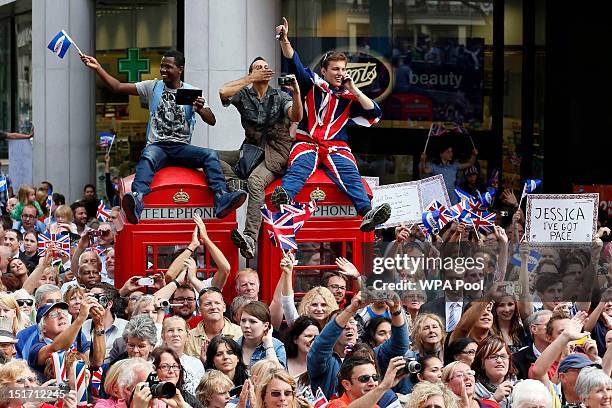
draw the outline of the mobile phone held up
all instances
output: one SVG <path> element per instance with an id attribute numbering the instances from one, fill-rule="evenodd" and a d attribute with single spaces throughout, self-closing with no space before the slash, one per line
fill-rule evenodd
<path id="1" fill-rule="evenodd" d="M 243 385 L 241 385 L 233 388 L 229 391 L 230 397 L 238 397 L 242 391 Z"/>
<path id="2" fill-rule="evenodd" d="M 176 93 L 176 105 L 192 105 L 198 97 L 202 96 L 202 89 L 191 89 L 179 88 Z"/>
<path id="3" fill-rule="evenodd" d="M 137 283 L 138 283 L 139 286 L 144 286 L 142 287 L 149 286 L 153 286 L 154 284 L 154 280 L 155 279 L 146 277 L 144 278 L 140 278 Z"/>

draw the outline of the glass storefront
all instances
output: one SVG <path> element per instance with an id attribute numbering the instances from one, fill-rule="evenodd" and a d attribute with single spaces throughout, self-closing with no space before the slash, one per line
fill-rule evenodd
<path id="1" fill-rule="evenodd" d="M 122 82 L 131 82 L 159 78 L 159 67 L 162 55 L 166 50 L 177 47 L 177 0 L 162 0 L 147 2 L 139 2 L 131 0 L 97 0 L 96 5 L 96 58 L 109 73 Z M 111 159 L 111 174 L 123 177 L 133 173 L 140 154 L 145 145 L 148 116 L 148 106 L 146 101 L 137 96 L 129 96 L 113 94 L 96 77 L 96 121 L 97 141 L 101 132 L 115 133 L 116 137 L 110 153 Z M 97 143 L 96 167 L 98 191 L 104 191 L 104 156 L 109 148 L 103 148 Z"/>
<path id="2" fill-rule="evenodd" d="M 10 18 L 0 19 L 0 130 L 7 131 L 11 130 L 12 110 L 12 104 L 11 100 L 12 96 L 11 71 L 11 31 L 12 27 Z M 0 141 L 0 158 L 4 159 L 8 158 L 7 141 Z"/>
<path id="3" fill-rule="evenodd" d="M 378 151 L 365 153 L 364 149 L 354 148 L 362 174 L 380 177 L 382 184 L 411 180 L 417 177 L 413 170 L 417 156 L 393 149 L 395 143 L 387 143 L 390 134 L 396 136 L 415 129 L 429 129 L 431 121 L 460 122 L 473 131 L 487 131 L 491 129 L 491 97 L 493 14 L 493 0 L 471 1 L 396 0 L 388 1 L 354 0 L 282 0 L 282 12 L 289 20 L 291 41 L 305 65 L 317 70 L 323 54 L 330 50 L 343 51 L 349 59 L 348 70 L 362 91 L 379 103 L 383 111 L 383 117 L 376 132 Z"/>
<path id="4" fill-rule="evenodd" d="M 28 13 L 15 16 L 16 59 L 16 74 L 17 80 L 16 109 L 16 130 L 23 133 L 30 133 L 32 126 L 32 26 L 32 15 Z"/>

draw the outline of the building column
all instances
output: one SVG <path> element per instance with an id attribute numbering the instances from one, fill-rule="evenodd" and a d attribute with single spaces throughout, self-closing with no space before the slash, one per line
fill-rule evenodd
<path id="1" fill-rule="evenodd" d="M 55 0 L 51 2 L 38 2 L 32 9 L 32 55 L 33 77 L 32 91 L 33 119 L 36 135 L 34 139 L 33 162 L 33 182 L 37 183 L 43 180 L 50 180 L 54 185 L 54 190 L 66 196 L 67 202 L 81 198 L 83 186 L 88 183 L 95 183 L 94 159 L 95 149 L 95 92 L 94 73 L 83 65 L 73 45 L 62 60 L 46 48 L 50 40 L 63 28 L 85 54 L 93 54 L 95 35 L 95 2 L 78 0 Z"/>

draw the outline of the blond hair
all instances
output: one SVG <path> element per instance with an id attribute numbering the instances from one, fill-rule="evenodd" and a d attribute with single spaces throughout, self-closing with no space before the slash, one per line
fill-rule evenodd
<path id="1" fill-rule="evenodd" d="M 421 333 L 426 320 L 429 319 L 434 320 L 438 325 L 440 329 L 441 334 L 439 344 L 440 350 L 443 349 L 446 333 L 443 323 L 441 319 L 438 315 L 431 313 L 419 313 L 413 324 L 412 331 L 410 336 L 413 342 L 414 348 L 422 355 L 424 350 L 424 345 L 421 337 Z"/>
<path id="2" fill-rule="evenodd" d="M 260 379 L 258 376 L 258 381 L 255 387 L 256 402 L 254 407 L 261 408 L 265 406 L 264 401 L 267 390 L 267 387 L 273 379 L 277 379 L 290 385 L 294 393 L 294 397 L 289 407 L 292 408 L 298 408 L 299 405 L 295 397 L 296 387 L 296 383 L 293 377 L 283 368 L 277 368 L 277 369 L 266 371 Z"/>
<path id="3" fill-rule="evenodd" d="M 55 211 L 54 215 L 57 219 L 58 216 L 65 218 L 68 224 L 72 223 L 74 219 L 74 215 L 72 210 L 69 206 L 64 204 L 57 207 Z"/>
<path id="4" fill-rule="evenodd" d="M 186 331 L 187 332 L 189 331 L 188 324 L 187 326 L 187 321 L 181 317 L 177 316 L 171 316 L 164 319 L 162 325 L 162 337 L 168 329 L 168 326 L 175 322 L 177 322 L 181 323 Z"/>
<path id="5" fill-rule="evenodd" d="M 107 372 L 104 383 L 104 390 L 106 394 L 115 398 L 119 399 L 121 395 L 116 395 L 114 388 L 118 386 L 118 379 L 121 372 L 130 362 L 128 359 L 124 359 L 118 361 L 111 366 Z"/>
<path id="6" fill-rule="evenodd" d="M 428 381 L 421 381 L 414 387 L 407 403 L 406 408 L 422 408 L 427 400 L 432 396 L 441 396 L 443 399 L 445 408 L 458 408 L 458 397 L 453 394 L 447 387 L 442 384 L 436 383 L 432 383 Z"/>
<path id="7" fill-rule="evenodd" d="M 465 363 L 460 361 L 454 361 L 446 365 L 442 370 L 442 380 L 444 384 L 448 383 L 451 379 L 452 374 L 458 364 L 462 364 L 469 365 Z"/>
<path id="8" fill-rule="evenodd" d="M 32 371 L 25 360 L 14 359 L 0 366 L 0 384 L 7 386 L 10 385 L 15 385 L 16 380 L 23 375 L 24 372 L 29 372 L 34 375 Z"/>
<path id="9" fill-rule="evenodd" d="M 207 400 L 211 398 L 215 394 L 225 393 L 233 387 L 233 383 L 225 373 L 214 369 L 211 369 L 203 375 L 196 389 L 196 396 L 203 406 L 207 407 Z"/>
<path id="10" fill-rule="evenodd" d="M 21 310 L 19 307 L 15 298 L 12 294 L 4 293 L 0 293 L 0 306 L 15 310 L 15 316 L 13 320 L 12 325 L 13 334 L 15 334 L 28 326 L 29 322 L 28 318 L 22 314 Z"/>
<path id="11" fill-rule="evenodd" d="M 255 363 L 251 368 L 251 378 L 255 378 L 258 380 L 253 384 L 256 386 L 260 383 L 262 379 L 264 379 L 266 374 L 273 371 L 277 369 L 283 369 L 282 365 L 276 360 L 264 359 Z"/>
<path id="12" fill-rule="evenodd" d="M 328 317 L 333 311 L 339 309 L 339 307 L 334 296 L 330 290 L 322 286 L 318 286 L 306 292 L 301 301 L 298 307 L 298 313 L 301 315 L 307 315 L 310 307 L 314 301 L 317 296 L 320 296 L 324 300 L 326 304 L 325 311 Z"/>

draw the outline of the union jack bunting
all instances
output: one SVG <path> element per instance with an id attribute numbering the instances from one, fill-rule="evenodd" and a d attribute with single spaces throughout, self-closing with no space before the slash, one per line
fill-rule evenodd
<path id="1" fill-rule="evenodd" d="M 469 212 L 474 216 L 470 218 L 472 224 L 476 230 L 487 234 L 492 233 L 495 225 L 496 213 L 483 211 L 479 211 L 477 212 Z"/>
<path id="2" fill-rule="evenodd" d="M 107 207 L 106 206 L 103 200 L 100 200 L 99 207 L 98 205 L 97 212 L 97 219 L 101 221 L 102 222 L 106 222 L 110 216 L 111 209 Z"/>
<path id="3" fill-rule="evenodd" d="M 317 205 L 316 201 L 312 200 L 307 203 L 292 203 L 288 205 L 284 205 L 284 204 L 280 206 L 281 213 L 285 213 L 285 212 L 293 214 L 294 233 L 297 234 L 304 224 L 314 213 L 316 211 Z"/>
<path id="4" fill-rule="evenodd" d="M 48 248 L 51 247 L 55 250 L 60 252 L 61 255 L 70 255 L 70 239 L 68 234 L 56 233 L 50 233 L 46 232 L 38 235 L 38 246 L 37 251 L 40 256 L 44 256 Z"/>
<path id="5" fill-rule="evenodd" d="M 293 222 L 293 214 L 288 212 L 275 212 L 270 210 L 264 205 L 261 209 L 263 222 L 268 225 L 268 234 L 275 246 L 280 247 L 284 250 L 289 250 L 293 249 L 297 250 L 297 244 L 295 240 L 295 232 Z"/>

